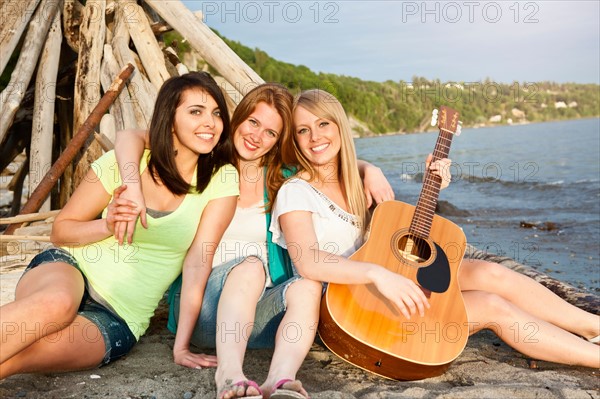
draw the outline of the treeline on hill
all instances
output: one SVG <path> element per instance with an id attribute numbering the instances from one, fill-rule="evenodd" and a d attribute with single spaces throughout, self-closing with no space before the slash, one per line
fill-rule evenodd
<path id="1" fill-rule="evenodd" d="M 282 83 L 294 92 L 305 89 L 320 88 L 330 91 L 340 99 L 348 113 L 364 123 L 375 133 L 422 131 L 428 127 L 432 109 L 443 104 L 460 110 L 461 118 L 466 126 L 509 123 L 534 122 L 591 117 L 598 117 L 600 113 L 600 88 L 595 84 L 557 83 L 551 82 L 499 83 L 489 79 L 483 82 L 444 82 L 417 77 L 410 82 L 389 80 L 385 82 L 365 81 L 357 78 L 326 73 L 316 73 L 302 65 L 294 65 L 276 60 L 260 49 L 252 49 L 240 43 L 222 37 L 225 42 L 251 67 L 265 80 Z M 500 122 L 490 122 L 490 118 L 498 119 L 500 114 Z M 190 49 L 181 48 L 184 52 Z"/>

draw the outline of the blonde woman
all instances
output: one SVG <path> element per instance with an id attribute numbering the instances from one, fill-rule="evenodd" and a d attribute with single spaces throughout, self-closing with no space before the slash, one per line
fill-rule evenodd
<path id="1" fill-rule="evenodd" d="M 299 381 L 294 380 L 295 373 L 309 350 L 317 326 L 322 282 L 345 284 L 372 284 L 407 317 L 428 312 L 428 300 L 416 283 L 375 264 L 346 259 L 362 245 L 368 218 L 356 161 L 356 155 L 345 112 L 337 99 L 323 90 L 311 90 L 302 93 L 296 98 L 294 106 L 294 132 L 291 138 L 283 144 L 283 160 L 300 165 L 297 175 L 284 183 L 277 195 L 272 215 L 273 240 L 288 249 L 297 273 L 309 288 L 304 293 L 305 312 L 296 319 L 283 319 L 281 325 L 294 322 L 301 327 L 302 337 L 298 342 L 277 346 L 272 361 L 287 365 L 288 380 L 275 386 L 273 398 L 295 397 L 293 393 L 307 397 Z M 464 297 L 472 334 L 489 325 L 509 345 L 533 358 L 588 367 L 600 367 L 600 347 L 579 337 L 593 338 L 600 333 L 600 318 L 570 305 L 536 282 L 497 264 L 481 261 L 463 261 L 459 274 L 459 281 Z M 513 341 L 515 327 L 523 329 L 518 335 L 525 336 L 528 323 L 536 323 L 539 327 L 535 342 Z M 448 160 L 442 160 L 429 165 L 430 169 L 444 180 L 443 187 L 450 181 L 441 171 L 448 169 Z"/>

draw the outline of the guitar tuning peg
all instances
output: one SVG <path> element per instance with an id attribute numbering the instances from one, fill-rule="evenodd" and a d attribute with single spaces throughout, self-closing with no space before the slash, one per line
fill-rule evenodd
<path id="1" fill-rule="evenodd" d="M 461 134 L 462 128 L 462 121 L 459 121 L 456 129 L 455 135 L 458 136 Z"/>
<path id="2" fill-rule="evenodd" d="M 431 122 L 431 126 L 435 126 L 437 124 L 438 116 L 438 111 L 437 109 L 433 109 L 432 114 Z"/>

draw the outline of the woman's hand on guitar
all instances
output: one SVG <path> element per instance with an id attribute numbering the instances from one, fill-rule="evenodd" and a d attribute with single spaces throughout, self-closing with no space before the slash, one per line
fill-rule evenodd
<path id="1" fill-rule="evenodd" d="M 429 154 L 426 160 L 426 170 L 431 171 L 435 175 L 441 178 L 441 185 L 440 190 L 448 187 L 451 181 L 451 172 L 450 168 L 452 161 L 447 158 L 440 159 L 432 163 L 433 154 Z"/>
<path id="2" fill-rule="evenodd" d="M 379 266 L 380 270 L 376 274 L 377 277 L 374 279 L 374 283 L 378 290 L 398 308 L 407 319 L 418 312 L 420 316 L 424 316 L 425 310 L 430 308 L 427 298 L 421 289 L 411 280 L 401 275 Z"/>

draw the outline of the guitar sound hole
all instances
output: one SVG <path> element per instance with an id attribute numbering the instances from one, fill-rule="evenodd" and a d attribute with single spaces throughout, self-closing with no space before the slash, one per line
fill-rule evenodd
<path id="1" fill-rule="evenodd" d="M 403 235 L 398 241 L 398 250 L 400 255 L 406 259 L 418 263 L 425 263 L 431 258 L 432 254 L 431 247 L 427 241 L 414 235 L 409 234 L 407 235 Z"/>

